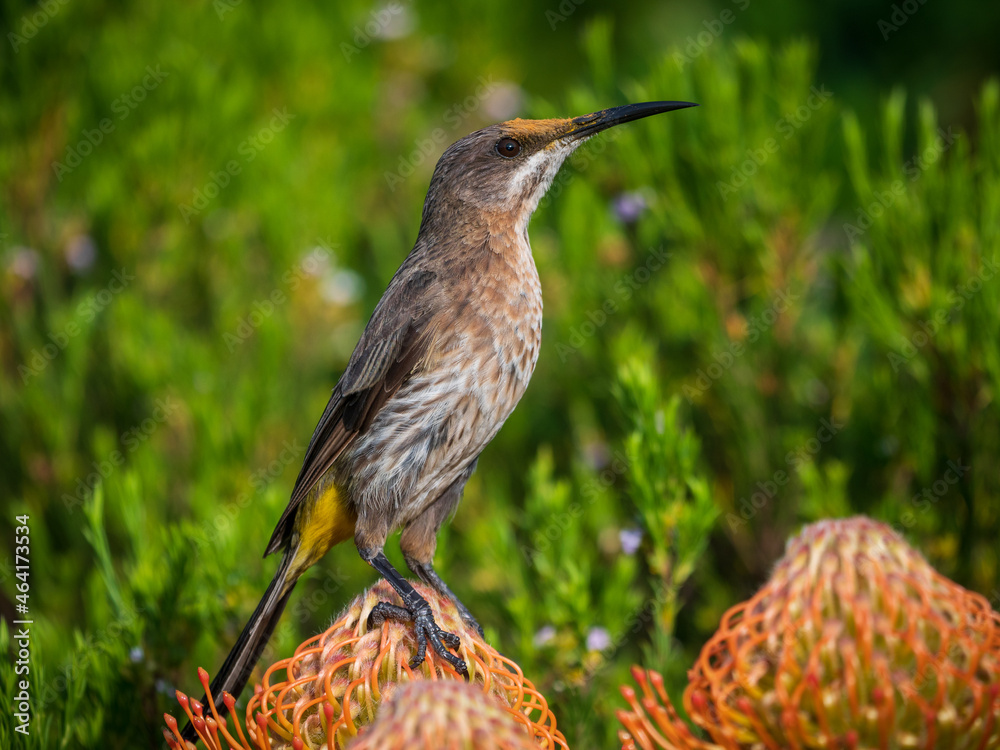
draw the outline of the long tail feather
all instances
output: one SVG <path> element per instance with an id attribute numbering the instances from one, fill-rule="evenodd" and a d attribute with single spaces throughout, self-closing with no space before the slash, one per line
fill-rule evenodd
<path id="1" fill-rule="evenodd" d="M 294 554 L 294 549 L 286 552 L 267 590 L 212 682 L 210 688 L 214 700 L 221 706 L 223 690 L 238 698 L 268 642 L 282 614 L 297 578 L 287 579 Z M 193 725 L 189 723 L 181 734 L 186 741 L 195 742 L 197 738 Z M 202 696 L 202 704 L 206 705 L 206 696 Z"/>

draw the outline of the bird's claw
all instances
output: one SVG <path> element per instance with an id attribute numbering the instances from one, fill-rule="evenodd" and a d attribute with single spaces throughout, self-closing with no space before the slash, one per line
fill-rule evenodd
<path id="1" fill-rule="evenodd" d="M 370 613 L 367 622 L 368 630 L 379 628 L 386 620 L 405 621 L 413 620 L 410 612 L 407 608 L 398 606 L 387 602 L 378 602 L 373 608 Z"/>
<path id="2" fill-rule="evenodd" d="M 417 653 L 411 658 L 409 665 L 412 670 L 419 667 L 425 659 L 428 642 L 436 653 L 447 662 L 468 681 L 470 679 L 466 663 L 462 658 L 449 652 L 448 649 L 458 649 L 462 642 L 458 636 L 443 629 L 436 623 L 429 605 L 417 606 L 415 611 L 385 602 L 380 602 L 372 609 L 368 619 L 369 628 L 379 627 L 382 623 L 389 619 L 400 621 L 413 621 L 417 644 Z"/>

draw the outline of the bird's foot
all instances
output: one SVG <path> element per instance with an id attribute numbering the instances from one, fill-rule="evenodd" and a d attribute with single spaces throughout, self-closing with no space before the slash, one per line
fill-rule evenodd
<path id="1" fill-rule="evenodd" d="M 372 609 L 368 619 L 368 629 L 379 628 L 386 620 L 413 621 L 417 643 L 417 653 L 411 658 L 409 665 L 412 670 L 424 663 L 428 642 L 438 655 L 446 661 L 468 681 L 469 675 L 465 660 L 449 652 L 447 648 L 456 649 L 462 644 L 459 637 L 439 627 L 434 619 L 430 606 L 425 602 L 418 603 L 412 610 L 385 602 L 380 602 Z"/>

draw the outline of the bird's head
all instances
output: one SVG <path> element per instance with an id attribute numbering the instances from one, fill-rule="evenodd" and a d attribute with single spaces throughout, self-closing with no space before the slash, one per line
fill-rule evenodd
<path id="1" fill-rule="evenodd" d="M 656 114 L 698 105 L 686 102 L 662 101 L 619 106 L 575 118 L 535 120 L 516 119 L 493 125 L 468 135 L 450 146 L 441 157 L 434 171 L 424 210 L 425 224 L 441 206 L 450 205 L 465 211 L 472 210 L 481 214 L 487 222 L 499 221 L 519 232 L 523 232 L 532 213 L 547 190 L 563 162 L 587 139 L 607 128 Z"/>

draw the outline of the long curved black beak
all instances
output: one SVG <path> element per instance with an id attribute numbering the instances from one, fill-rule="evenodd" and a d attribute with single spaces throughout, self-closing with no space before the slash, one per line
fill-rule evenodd
<path id="1" fill-rule="evenodd" d="M 660 113 L 697 106 L 696 103 L 673 101 L 660 101 L 625 105 L 611 108 L 572 119 L 572 125 L 567 135 L 573 138 L 588 137 L 598 132 L 614 126 Z"/>

